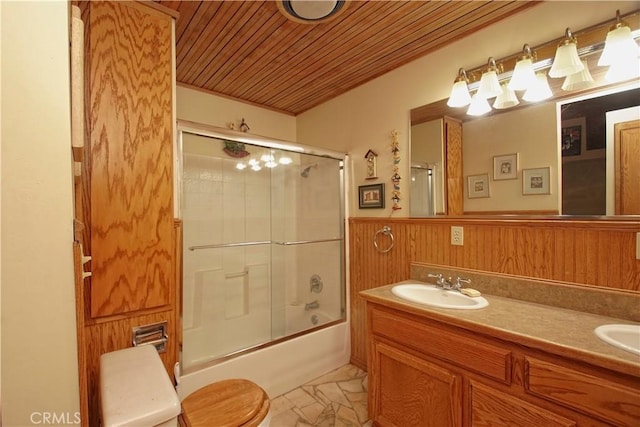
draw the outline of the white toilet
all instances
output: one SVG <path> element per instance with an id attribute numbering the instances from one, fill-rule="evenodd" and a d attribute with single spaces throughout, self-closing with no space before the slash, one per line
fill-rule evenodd
<path id="1" fill-rule="evenodd" d="M 270 421 L 269 398 L 262 388 L 250 381 L 242 379 L 223 380 L 206 386 L 187 396 L 181 404 L 173 385 L 155 348 L 151 345 L 144 345 L 103 354 L 100 358 L 100 384 L 102 419 L 102 425 L 106 427 L 127 426 L 159 426 L 166 427 L 178 425 L 192 427 L 267 427 Z"/>

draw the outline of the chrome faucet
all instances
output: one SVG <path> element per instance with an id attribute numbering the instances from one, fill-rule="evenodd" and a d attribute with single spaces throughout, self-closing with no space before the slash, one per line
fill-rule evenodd
<path id="1" fill-rule="evenodd" d="M 441 273 L 437 273 L 439 274 L 428 274 L 428 277 L 436 278 L 436 287 L 443 289 L 448 290 L 452 289 L 452 285 L 450 276 L 447 280 Z"/>
<path id="2" fill-rule="evenodd" d="M 454 282 L 452 282 L 452 277 L 446 278 L 441 274 L 428 274 L 428 277 L 436 278 L 436 287 L 446 290 L 454 290 L 459 291 L 463 288 L 463 284 L 470 284 L 472 280 L 458 276 Z"/>
<path id="3" fill-rule="evenodd" d="M 319 308 L 319 304 L 318 300 L 315 300 L 311 302 L 305 304 L 305 306 L 304 310 L 308 310 L 315 309 Z"/>

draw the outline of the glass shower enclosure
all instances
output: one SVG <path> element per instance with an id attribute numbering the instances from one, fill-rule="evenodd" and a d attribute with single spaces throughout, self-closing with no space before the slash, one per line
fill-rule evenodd
<path id="1" fill-rule="evenodd" d="M 182 321 L 183 327 L 181 361 L 183 370 L 195 369 L 238 354 L 343 321 L 345 314 L 343 155 L 321 151 L 286 142 L 265 139 L 223 129 L 183 124 L 179 126 L 178 151 L 180 161 L 178 186 L 180 211 L 183 227 Z"/>

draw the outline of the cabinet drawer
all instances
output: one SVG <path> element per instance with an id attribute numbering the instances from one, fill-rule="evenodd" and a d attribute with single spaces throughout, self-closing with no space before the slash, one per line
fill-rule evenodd
<path id="1" fill-rule="evenodd" d="M 471 381 L 471 412 L 472 420 L 471 424 L 475 427 L 514 426 L 523 427 L 576 427 L 576 422 L 537 406 L 531 404 L 473 381 Z"/>
<path id="2" fill-rule="evenodd" d="M 640 390 L 631 388 L 611 381 L 569 368 L 526 356 L 526 388 L 529 393 L 583 412 L 607 422 L 622 426 L 637 426 L 640 419 Z"/>
<path id="3" fill-rule="evenodd" d="M 372 308 L 370 312 L 372 333 L 392 340 L 405 346 L 434 357 L 507 384 L 511 383 L 511 351 L 503 348 L 479 341 L 476 337 L 426 325 L 388 312 Z"/>

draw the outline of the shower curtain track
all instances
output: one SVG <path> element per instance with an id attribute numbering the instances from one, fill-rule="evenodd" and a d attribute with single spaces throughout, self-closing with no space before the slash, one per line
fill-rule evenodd
<path id="1" fill-rule="evenodd" d="M 331 239 L 308 240 L 296 241 L 289 241 L 285 242 L 273 241 L 258 241 L 248 242 L 232 243 L 218 244 L 204 245 L 192 246 L 188 247 L 188 250 L 193 251 L 202 249 L 223 248 L 232 247 L 253 246 L 258 245 L 273 244 L 285 246 L 294 245 L 299 245 L 315 243 L 331 242 L 336 241 L 342 241 L 344 238 L 333 238 Z"/>

